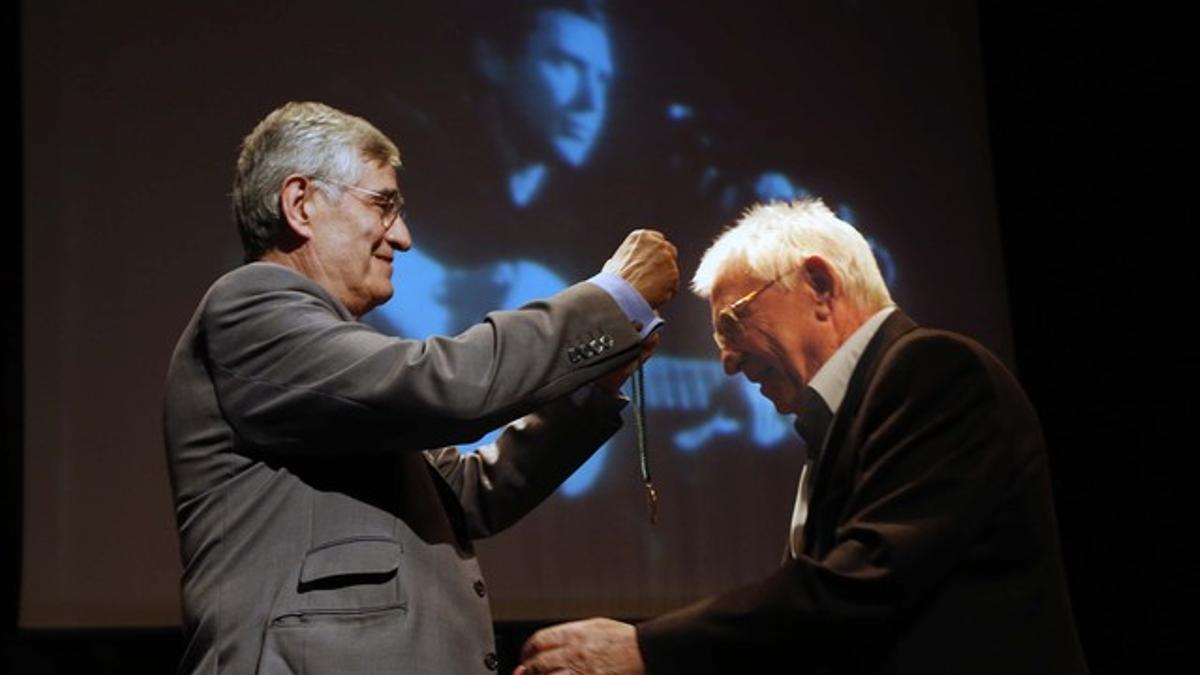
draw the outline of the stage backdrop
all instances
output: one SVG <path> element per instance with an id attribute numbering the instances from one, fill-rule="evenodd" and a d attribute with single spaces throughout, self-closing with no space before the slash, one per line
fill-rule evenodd
<path id="1" fill-rule="evenodd" d="M 1011 352 L 1001 254 L 994 217 L 973 3 L 739 2 L 721 3 L 610 3 L 604 16 L 545 10 L 527 20 L 496 10 L 504 3 L 23 2 L 23 121 L 25 200 L 25 494 L 21 623 L 26 627 L 108 627 L 176 624 L 180 567 L 160 429 L 160 400 L 167 361 L 176 340 L 208 284 L 242 259 L 228 203 L 239 140 L 269 111 L 287 100 L 320 100 L 368 118 L 398 143 L 405 162 L 400 177 L 416 247 L 396 260 L 394 298 L 365 319 L 383 331 L 412 338 L 459 331 L 491 309 L 515 307 L 594 273 L 632 227 L 659 227 L 678 245 L 686 278 L 713 237 L 751 202 L 817 196 L 868 235 L 898 303 L 919 321 L 968 333 L 1007 358 Z M 725 378 L 715 357 L 705 303 L 685 293 L 666 309 L 663 344 L 646 369 L 651 461 L 661 499 L 659 524 L 647 522 L 630 417 L 619 434 L 526 520 L 479 547 L 498 619 L 551 619 L 589 615 L 646 616 L 766 573 L 780 561 L 803 455 L 790 427 L 744 378 Z"/>

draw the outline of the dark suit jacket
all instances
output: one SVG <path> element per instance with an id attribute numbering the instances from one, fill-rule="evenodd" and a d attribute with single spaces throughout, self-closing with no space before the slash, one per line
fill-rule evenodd
<path id="1" fill-rule="evenodd" d="M 1086 672 L 1073 623 L 1061 561 L 1044 446 L 1037 417 L 1017 382 L 995 357 L 977 343 L 950 333 L 919 328 L 898 311 L 885 321 L 859 361 L 817 464 L 802 554 L 761 581 L 638 625 L 638 638 L 649 675 L 664 673 L 750 672 L 752 667 L 772 664 L 768 672 L 917 674 L 1043 673 L 1060 675 Z"/>
<path id="2" fill-rule="evenodd" d="M 256 262 L 233 271 L 216 282 L 201 302 L 173 354 L 166 387 L 164 430 L 183 559 L 183 604 L 188 644 L 181 673 L 485 673 L 497 667 L 487 594 L 470 541 L 505 528 L 543 499 L 620 426 L 620 402 L 597 391 L 580 403 L 563 396 L 636 355 L 640 338 L 607 293 L 586 282 L 520 311 L 496 313 L 458 337 L 413 341 L 387 337 L 358 322 L 321 286 L 285 267 Z M 462 456 L 453 448 L 424 450 L 474 438 L 524 414 L 499 439 L 498 450 Z"/>

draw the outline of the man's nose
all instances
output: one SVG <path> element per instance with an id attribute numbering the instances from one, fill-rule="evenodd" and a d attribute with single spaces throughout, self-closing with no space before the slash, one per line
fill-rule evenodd
<path id="1" fill-rule="evenodd" d="M 576 99 L 576 108 L 580 110 L 590 111 L 596 109 L 598 96 L 596 86 L 590 75 L 586 74 L 582 77 Z"/>
<path id="2" fill-rule="evenodd" d="M 572 108 L 579 112 L 590 112 L 602 109 L 606 92 L 606 84 L 601 75 L 595 72 L 585 71 L 580 75 L 572 101 Z"/>
<path id="3" fill-rule="evenodd" d="M 412 245 L 412 239 L 410 231 L 403 217 L 397 214 L 396 219 L 387 230 L 385 237 L 390 246 L 401 251 L 408 251 Z"/>

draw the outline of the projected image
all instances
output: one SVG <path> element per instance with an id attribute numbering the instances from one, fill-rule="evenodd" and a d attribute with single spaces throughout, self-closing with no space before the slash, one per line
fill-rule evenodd
<path id="1" fill-rule="evenodd" d="M 386 333 L 418 338 L 459 333 L 494 309 L 511 309 L 552 294 L 597 270 L 602 245 L 590 246 L 590 237 L 621 234 L 624 223 L 604 220 L 604 200 L 630 200 L 629 210 L 688 214 L 701 241 L 752 203 L 811 196 L 794 172 L 771 167 L 732 168 L 706 149 L 719 144 L 697 106 L 676 99 L 658 106 L 657 123 L 609 129 L 609 108 L 645 109 L 622 90 L 622 71 L 638 67 L 614 49 L 613 24 L 599 2 L 490 3 L 505 12 L 501 22 L 481 6 L 470 42 L 469 83 L 461 94 L 475 113 L 456 116 L 408 96 L 397 106 L 410 131 L 398 135 L 413 175 L 401 177 L 416 245 L 398 262 L 395 297 L 364 319 Z M 745 377 L 727 378 L 708 340 L 705 315 L 689 322 L 689 334 L 671 335 L 646 367 L 646 402 L 662 444 L 675 453 L 695 454 L 719 439 L 768 451 L 791 436 L 792 418 L 781 416 Z M 629 442 L 620 435 L 604 446 L 559 489 L 562 496 L 574 497 L 589 493 L 605 470 L 613 446 Z M 895 279 L 895 265 L 886 249 L 872 240 L 887 279 Z M 660 144 L 664 137 L 674 144 L 645 157 L 630 157 L 631 150 Z M 851 206 L 831 203 L 847 221 L 855 221 Z M 455 140 L 422 147 L 423 139 Z M 610 166 L 593 167 L 602 155 Z M 477 443 L 491 442 L 499 429 Z"/>
<path id="2" fill-rule="evenodd" d="M 514 147 L 523 166 L 516 166 L 509 176 L 510 197 L 515 205 L 524 206 L 534 199 L 550 164 L 556 160 L 570 167 L 580 167 L 586 162 L 604 124 L 610 83 L 614 73 L 608 29 L 604 16 L 595 11 L 583 13 L 551 7 L 535 13 L 531 31 L 513 41 L 490 36 L 480 36 L 477 44 L 480 75 L 498 91 L 509 117 L 522 126 L 520 130 L 495 129 L 506 141 L 517 143 L 523 135 L 526 148 Z"/>
<path id="3" fill-rule="evenodd" d="M 919 323 L 961 331 L 1012 357 L 1000 241 L 995 224 L 974 5 L 940 0 L 921 12 L 903 4 L 847 1 L 670 3 L 585 0 L 463 0 L 351 4 L 335 12 L 310 0 L 290 0 L 284 13 L 273 3 L 73 3 L 30 3 L 22 58 L 25 159 L 25 217 L 27 302 L 40 310 L 26 316 L 26 508 L 21 622 L 31 628 L 178 625 L 180 544 L 171 521 L 160 415 L 166 363 L 203 290 L 244 259 L 229 213 L 230 176 L 239 143 L 257 120 L 286 101 L 320 101 L 367 119 L 397 144 L 404 164 L 397 174 L 415 247 L 394 259 L 394 298 L 364 319 L 388 335 L 419 338 L 460 333 L 493 310 L 514 308 L 595 275 L 632 228 L 657 228 L 676 245 L 685 282 L 714 237 L 751 203 L 815 195 L 868 236 L 896 302 Z M 522 522 L 477 546 L 495 616 L 503 620 L 556 620 L 577 615 L 649 616 L 761 575 L 780 559 L 805 452 L 791 424 L 742 376 L 728 377 L 717 360 L 708 305 L 683 289 L 665 307 L 661 346 L 645 367 L 649 458 L 659 498 L 658 523 L 649 525 L 632 409 L 610 442 Z M 77 186 L 78 198 L 57 199 L 67 184 Z"/>

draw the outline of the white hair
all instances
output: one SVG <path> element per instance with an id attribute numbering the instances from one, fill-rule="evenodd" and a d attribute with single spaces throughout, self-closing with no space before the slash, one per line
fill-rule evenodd
<path id="1" fill-rule="evenodd" d="M 280 207 L 280 190 L 285 177 L 294 174 L 319 177 L 345 184 L 354 184 L 359 178 L 363 159 L 400 167 L 399 151 L 389 139 L 366 120 L 317 102 L 290 102 L 271 112 L 243 141 L 236 169 L 233 190 L 233 213 L 241 235 L 247 260 L 256 259 L 275 245 L 285 228 Z M 340 197 L 340 188 L 321 182 L 316 187 L 332 197 Z"/>
<path id="2" fill-rule="evenodd" d="M 754 205 L 747 209 L 735 225 L 722 232 L 704 254 L 691 283 L 692 290 L 701 298 L 708 299 L 718 276 L 731 264 L 742 263 L 764 282 L 778 278 L 781 285 L 792 289 L 796 276 L 787 273 L 798 268 L 807 257 L 817 255 L 830 264 L 841 278 L 847 297 L 857 306 L 865 310 L 879 309 L 893 303 L 875 258 L 867 241 L 853 226 L 839 219 L 818 199 L 802 199 L 793 201 Z"/>

